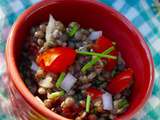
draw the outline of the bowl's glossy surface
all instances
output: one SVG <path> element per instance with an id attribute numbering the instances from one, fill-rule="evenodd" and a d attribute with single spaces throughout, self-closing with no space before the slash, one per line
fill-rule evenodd
<path id="1" fill-rule="evenodd" d="M 66 120 L 66 119 L 52 112 L 46 108 L 38 104 L 23 82 L 20 76 L 19 72 L 17 68 L 18 61 L 20 50 L 21 52 L 23 42 L 25 41 L 29 31 L 31 27 L 40 23 L 44 21 L 48 21 L 49 14 L 52 14 L 56 19 L 61 21 L 66 24 L 72 21 L 76 21 L 80 23 L 84 27 L 91 27 L 98 30 L 103 30 L 105 36 L 109 37 L 109 38 L 117 43 L 118 48 L 122 54 L 122 55 L 127 63 L 127 65 L 133 68 L 135 73 L 135 82 L 132 89 L 132 94 L 130 98 L 131 104 L 128 110 L 124 114 L 120 115 L 117 119 L 129 120 L 145 103 L 151 92 L 153 84 L 154 78 L 154 72 L 152 58 L 149 50 L 143 38 L 133 25 L 125 18 L 117 12 L 109 7 L 101 4 L 101 3 L 90 0 L 46 0 L 34 5 L 22 14 L 18 19 L 14 25 L 9 36 L 7 45 L 6 54 L 8 69 L 13 83 L 20 94 L 30 106 L 40 113 L 40 114 L 53 120 L 56 119 L 62 120 Z"/>

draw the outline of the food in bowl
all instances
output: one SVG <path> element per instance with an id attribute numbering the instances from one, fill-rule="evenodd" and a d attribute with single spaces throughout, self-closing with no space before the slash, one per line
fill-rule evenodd
<path id="1" fill-rule="evenodd" d="M 103 31 L 97 31 L 91 28 L 83 28 L 76 22 L 71 22 L 66 28 L 62 22 L 58 21 L 51 15 L 49 17 L 49 21 L 41 24 L 32 28 L 30 34 L 25 43 L 23 49 L 21 53 L 21 58 L 19 66 L 20 72 L 21 70 L 21 75 L 26 85 L 35 97 L 39 102 L 41 104 L 45 106 L 54 112 L 68 118 L 78 120 L 94 120 L 98 119 L 102 120 L 109 119 L 114 119 L 117 115 L 121 114 L 126 111 L 129 106 L 129 97 L 131 93 L 130 89 L 133 83 L 134 79 L 134 73 L 132 68 L 127 67 L 124 60 L 121 55 L 116 46 L 116 43 L 107 38 L 107 36 L 103 36 Z"/>

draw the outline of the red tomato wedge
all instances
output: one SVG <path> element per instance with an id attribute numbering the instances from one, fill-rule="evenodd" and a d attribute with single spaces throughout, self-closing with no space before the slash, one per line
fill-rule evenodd
<path id="1" fill-rule="evenodd" d="M 111 59 L 107 59 L 107 63 L 104 68 L 104 69 L 108 71 L 112 71 L 116 66 L 118 62 L 116 61 L 118 60 Z M 110 54 L 110 55 L 117 56 L 118 56 L 118 51 L 117 50 L 113 50 Z"/>
<path id="2" fill-rule="evenodd" d="M 102 92 L 96 88 L 92 87 L 90 89 L 89 87 L 86 91 L 88 96 L 89 94 L 93 100 L 94 99 L 95 99 L 102 96 Z"/>
<path id="3" fill-rule="evenodd" d="M 60 47 L 56 47 L 58 48 L 52 48 L 47 50 L 43 53 L 38 56 L 36 60 L 37 64 L 45 70 L 45 71 L 50 72 L 56 73 L 60 73 L 66 70 L 69 66 L 70 65 L 74 63 L 76 57 L 76 53 L 75 50 L 74 50 L 70 48 Z"/>
<path id="4" fill-rule="evenodd" d="M 99 52 L 100 53 L 113 46 L 112 43 L 112 41 L 111 41 L 107 38 L 103 36 L 101 37 L 97 40 L 96 41 L 95 46 L 94 44 L 93 49 L 95 52 Z"/>
<path id="5" fill-rule="evenodd" d="M 112 94 L 113 94 L 113 95 L 121 92 L 127 88 L 130 87 L 130 86 L 133 82 L 133 70 L 130 68 L 129 68 L 125 70 L 116 75 L 109 83 L 107 86 L 107 90 Z"/>
<path id="6" fill-rule="evenodd" d="M 93 47 L 93 50 L 96 52 L 100 52 L 100 53 L 113 46 L 112 41 L 107 38 L 103 36 L 98 39 Z M 109 59 L 107 59 L 107 63 L 105 67 L 103 68 L 108 71 L 112 71 L 116 66 L 117 64 L 117 60 Z M 110 53 L 110 55 L 117 56 L 118 54 L 117 50 L 116 49 L 114 50 Z"/>

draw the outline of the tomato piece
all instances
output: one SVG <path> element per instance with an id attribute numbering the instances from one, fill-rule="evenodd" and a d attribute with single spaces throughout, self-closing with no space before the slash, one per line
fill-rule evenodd
<path id="1" fill-rule="evenodd" d="M 38 65 L 44 69 L 45 71 L 50 72 L 56 73 L 60 73 L 66 70 L 69 66 L 70 65 L 74 63 L 76 57 L 76 53 L 73 49 L 69 48 L 62 47 L 58 47 L 56 48 L 52 48 L 47 50 L 43 53 L 39 55 L 38 56 L 36 60 Z"/>
<path id="2" fill-rule="evenodd" d="M 107 90 L 112 94 L 116 94 L 121 92 L 127 88 L 130 87 L 130 86 L 133 82 L 133 70 L 130 68 L 129 68 L 125 70 L 116 75 L 110 82 L 107 86 Z"/>
<path id="3" fill-rule="evenodd" d="M 102 52 L 109 48 L 113 46 L 112 41 L 107 38 L 103 36 L 98 39 L 93 47 L 93 50 L 96 52 Z M 105 67 L 103 68 L 108 71 L 112 71 L 116 66 L 117 64 L 117 60 L 109 59 L 104 59 L 107 60 L 107 63 Z M 110 53 L 110 55 L 117 56 L 118 54 L 117 50 L 116 49 L 114 50 Z"/>
<path id="4" fill-rule="evenodd" d="M 95 52 L 99 52 L 99 53 L 104 51 L 109 48 L 113 46 L 112 43 L 112 41 L 111 41 L 107 38 L 103 36 L 98 39 L 93 47 L 93 49 Z"/>
<path id="5" fill-rule="evenodd" d="M 96 88 L 92 87 L 90 89 L 89 87 L 86 91 L 88 96 L 89 94 L 93 100 L 94 99 L 95 99 L 102 96 L 102 92 Z"/>
<path id="6" fill-rule="evenodd" d="M 104 69 L 108 71 L 112 71 L 117 65 L 118 61 L 113 59 L 109 59 L 108 57 L 107 62 L 107 63 L 104 68 Z M 118 51 L 117 50 L 113 50 L 110 54 L 110 55 L 117 56 L 118 56 Z"/>

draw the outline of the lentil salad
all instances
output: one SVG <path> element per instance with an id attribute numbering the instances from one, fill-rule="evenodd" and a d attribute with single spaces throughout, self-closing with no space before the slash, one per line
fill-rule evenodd
<path id="1" fill-rule="evenodd" d="M 116 43 L 104 36 L 102 31 L 97 31 L 91 28 L 83 28 L 76 22 L 71 22 L 66 28 L 63 23 L 54 19 L 52 15 L 49 16 L 49 21 L 33 27 L 21 53 L 22 58 L 19 67 L 23 79 L 26 85 L 35 97 L 39 102 L 41 104 L 45 106 L 54 112 L 68 118 L 78 120 L 107 120 L 114 119 L 117 115 L 121 114 L 126 111 L 129 106 L 129 97 L 131 93 L 130 89 L 134 79 L 133 74 L 134 74 L 132 68 L 127 67 L 123 58 L 121 54 L 116 47 Z"/>

